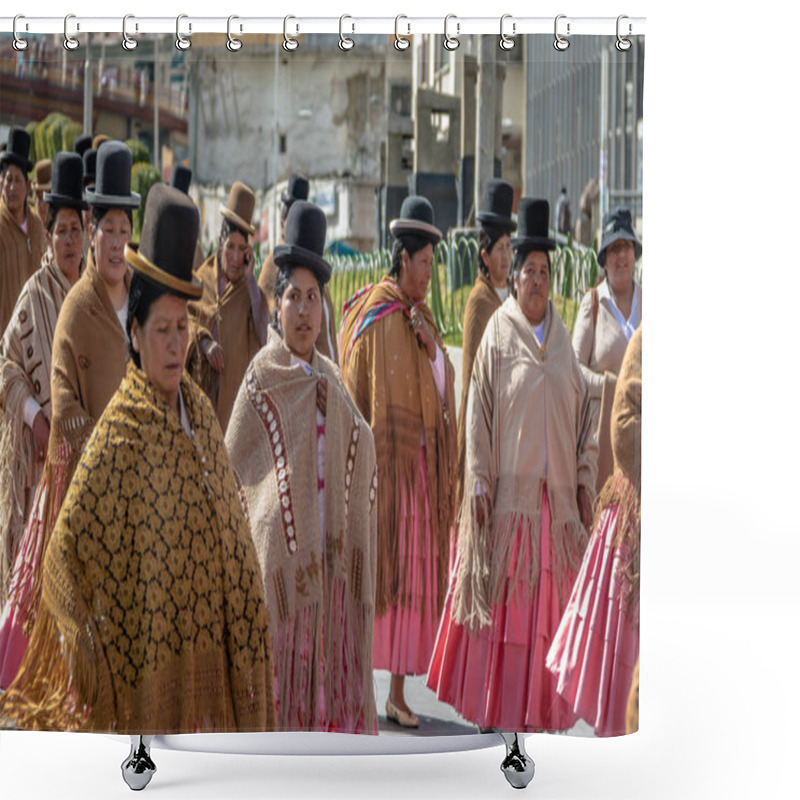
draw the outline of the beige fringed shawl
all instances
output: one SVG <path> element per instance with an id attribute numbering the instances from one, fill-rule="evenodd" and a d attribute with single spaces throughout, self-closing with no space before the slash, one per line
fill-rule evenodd
<path id="1" fill-rule="evenodd" d="M 121 733 L 170 733 L 271 730 L 274 726 L 267 615 L 256 555 L 220 429 L 210 404 L 185 373 L 180 387 L 194 437 L 187 436 L 178 419 L 141 370 L 130 364 L 125 378 L 91 435 L 66 498 L 45 557 L 43 594 L 34 631 L 18 677 L 0 700 L 0 716 L 23 728 L 110 731 Z"/>
<path id="2" fill-rule="evenodd" d="M 251 363 L 236 401 L 225 440 L 244 495 L 263 578 L 270 618 L 278 727 L 283 730 L 331 730 L 376 733 L 376 713 L 372 680 L 372 637 L 375 589 L 377 518 L 377 474 L 373 435 L 347 392 L 336 366 L 314 352 L 309 376 L 300 365 L 291 366 L 291 353 L 275 330 L 270 330 L 268 342 Z M 324 551 L 319 512 L 316 404 L 318 382 L 323 376 L 327 381 L 324 483 Z"/>
<path id="3" fill-rule="evenodd" d="M 437 610 L 441 612 L 448 580 L 449 533 L 453 518 L 457 449 L 453 368 L 445 352 L 445 401 L 440 400 L 425 347 L 420 346 L 408 323 L 411 302 L 394 280 L 387 278 L 364 293 L 348 310 L 343 320 L 340 347 L 344 382 L 373 432 L 378 459 L 379 510 L 376 614 L 383 614 L 392 605 L 410 606 L 411 597 L 400 588 L 399 541 L 408 534 L 401 527 L 400 486 L 414 487 L 419 471 L 420 444 L 424 433 L 428 481 L 427 490 L 432 519 L 430 548 L 437 553 Z M 383 303 L 398 304 L 404 308 L 381 317 L 355 338 L 367 313 Z M 443 352 L 444 348 L 429 308 L 424 302 L 418 306 Z"/>
<path id="4" fill-rule="evenodd" d="M 531 573 L 514 576 L 510 590 L 519 580 L 532 592 L 538 580 L 542 490 L 546 481 L 552 519 L 550 534 L 558 581 L 565 598 L 572 587 L 564 584 L 565 571 L 578 569 L 588 537 L 579 517 L 576 494 L 579 484 L 594 496 L 597 445 L 594 435 L 596 419 L 591 410 L 588 393 L 565 327 L 549 301 L 545 317 L 545 341 L 540 344 L 515 298 L 509 297 L 489 322 L 475 359 L 468 403 L 465 490 L 459 517 L 459 549 L 461 561 L 454 592 L 454 620 L 474 630 L 490 623 L 492 606 L 500 600 L 506 585 L 513 542 L 521 529 L 530 537 Z M 479 525 L 476 516 L 476 496 L 481 485 L 493 497 L 493 511 L 487 524 Z"/>
<path id="5" fill-rule="evenodd" d="M 10 569 L 16 555 L 35 488 L 41 473 L 34 448 L 32 430 L 24 423 L 24 408 L 29 397 L 37 401 L 49 424 L 51 416 L 50 373 L 54 331 L 59 311 L 70 288 L 70 283 L 48 253 L 43 260 L 43 265 L 24 286 L 0 345 L 0 405 L 2 412 L 0 419 L 0 536 L 3 544 L 0 553 L 0 608 L 5 598 Z"/>

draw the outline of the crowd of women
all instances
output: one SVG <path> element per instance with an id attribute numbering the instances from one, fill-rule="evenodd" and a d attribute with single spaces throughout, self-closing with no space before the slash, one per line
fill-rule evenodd
<path id="1" fill-rule="evenodd" d="M 131 152 L 120 141 L 54 157 L 38 213 L 29 201 L 29 141 L 24 130 L 13 128 L 0 159 L 0 271 L 4 335 L 0 347 L 0 536 L 0 725 L 24 728 L 106 730 L 136 734 L 213 731 L 300 730 L 378 733 L 373 668 L 392 674 L 385 718 L 402 728 L 420 725 L 405 696 L 405 677 L 422 674 L 438 697 L 479 727 L 518 731 L 567 730 L 582 716 L 602 736 L 636 729 L 626 715 L 638 660 L 641 373 L 641 291 L 633 275 L 642 248 L 625 208 L 606 215 L 598 257 L 605 279 L 584 297 L 572 339 L 550 300 L 551 239 L 548 201 L 521 197 L 514 221 L 512 186 L 493 180 L 479 214 L 479 271 L 465 310 L 461 404 L 455 404 L 455 372 L 426 300 L 440 232 L 429 200 L 410 195 L 390 227 L 394 242 L 389 273 L 345 302 L 338 334 L 330 295 L 325 213 L 308 200 L 309 181 L 294 175 L 282 199 L 281 238 L 260 271 L 253 253 L 255 193 L 242 182 L 232 184 L 215 250 L 205 261 L 197 256 L 199 214 L 188 195 L 190 173 L 183 168 L 149 190 L 139 244 L 132 244 Z"/>

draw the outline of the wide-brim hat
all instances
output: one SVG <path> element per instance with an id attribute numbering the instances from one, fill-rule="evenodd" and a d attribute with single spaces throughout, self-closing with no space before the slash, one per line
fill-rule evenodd
<path id="1" fill-rule="evenodd" d="M 289 266 L 301 266 L 309 268 L 324 284 L 330 280 L 332 270 L 331 266 L 322 256 L 324 250 L 327 225 L 325 215 L 321 208 L 307 201 L 298 200 L 292 204 L 287 216 L 284 243 L 275 247 L 273 255 L 276 266 L 282 269 Z"/>
<path id="2" fill-rule="evenodd" d="M 81 210 L 87 209 L 88 205 L 83 198 L 83 160 L 76 152 L 57 152 L 52 164 L 52 183 L 50 191 L 43 195 L 44 203 Z"/>
<path id="3" fill-rule="evenodd" d="M 642 245 L 636 236 L 633 227 L 631 214 L 628 208 L 620 207 L 605 214 L 603 220 L 601 246 L 597 256 L 598 263 L 604 267 L 607 248 L 615 242 L 621 239 L 631 241 L 634 247 L 635 260 L 638 260 L 642 253 Z"/>
<path id="4" fill-rule="evenodd" d="M 518 236 L 511 238 L 512 248 L 517 249 L 547 251 L 556 249 L 556 241 L 549 236 L 549 202 L 545 199 L 537 199 L 524 197 L 519 200 L 518 211 L 519 228 L 518 226 Z"/>
<path id="5" fill-rule="evenodd" d="M 298 175 L 292 174 L 289 179 L 286 191 L 280 196 L 283 203 L 290 207 L 296 200 L 307 200 L 309 195 L 309 181 L 305 177 Z"/>
<path id="6" fill-rule="evenodd" d="M 43 159 L 35 163 L 33 171 L 34 174 L 32 184 L 34 191 L 49 191 L 51 186 L 53 163 L 50 159 Z"/>
<path id="7" fill-rule="evenodd" d="M 126 244 L 124 253 L 126 260 L 134 270 L 148 281 L 165 289 L 170 293 L 186 299 L 199 299 L 203 292 L 202 283 L 194 276 L 192 271 L 199 228 L 199 212 L 188 196 L 179 190 L 159 181 L 152 186 L 148 193 L 139 245 Z"/>
<path id="8" fill-rule="evenodd" d="M 412 234 L 422 236 L 430 240 L 433 245 L 437 244 L 444 234 L 434 225 L 434 215 L 433 208 L 428 199 L 420 195 L 409 195 L 403 202 L 400 213 L 400 217 L 390 222 L 390 233 L 396 238 L 404 234 Z"/>
<path id="9" fill-rule="evenodd" d="M 252 189 L 237 180 L 231 187 L 227 205 L 220 209 L 221 215 L 230 222 L 251 234 L 255 234 L 255 227 L 252 223 L 252 218 L 255 207 L 255 195 Z"/>
<path id="10" fill-rule="evenodd" d="M 86 200 L 94 206 L 112 208 L 138 208 L 140 204 L 140 194 L 131 191 L 132 153 L 122 141 L 113 140 L 102 143 L 97 152 L 96 179 L 94 188 L 86 191 Z"/>
<path id="11" fill-rule="evenodd" d="M 189 168 L 182 164 L 178 164 L 173 167 L 171 178 L 171 185 L 186 194 L 188 194 L 192 177 L 192 170 Z"/>
<path id="12" fill-rule="evenodd" d="M 29 158 L 31 138 L 25 129 L 18 127 L 12 127 L 9 131 L 6 150 L 0 153 L 0 165 L 7 163 L 13 164 L 17 166 L 27 175 L 33 168 L 33 164 Z"/>
<path id="13" fill-rule="evenodd" d="M 509 232 L 517 229 L 517 224 L 512 218 L 512 211 L 514 194 L 512 186 L 508 183 L 497 179 L 488 182 L 485 203 L 485 207 L 476 214 L 476 219 L 484 225 L 502 229 Z"/>
<path id="14" fill-rule="evenodd" d="M 73 146 L 73 150 L 82 157 L 84 156 L 85 152 L 92 148 L 92 136 L 88 134 L 82 134 L 74 139 Z"/>
<path id="15" fill-rule="evenodd" d="M 89 149 L 83 153 L 83 178 L 85 188 L 93 187 L 96 181 L 97 150 Z"/>

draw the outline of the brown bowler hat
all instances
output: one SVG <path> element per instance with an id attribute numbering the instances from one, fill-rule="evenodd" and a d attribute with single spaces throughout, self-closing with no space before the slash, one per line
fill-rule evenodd
<path id="1" fill-rule="evenodd" d="M 251 222 L 255 206 L 255 194 L 251 188 L 236 180 L 231 187 L 227 205 L 220 209 L 221 215 L 230 222 L 251 234 L 255 234 L 255 227 Z"/>
<path id="2" fill-rule="evenodd" d="M 97 134 L 92 141 L 91 149 L 98 150 L 101 144 L 108 141 L 112 141 L 110 136 L 103 134 Z"/>
<path id="3" fill-rule="evenodd" d="M 34 191 L 50 191 L 51 187 L 52 173 L 52 161 L 49 159 L 44 159 L 37 162 L 34 167 L 34 175 L 32 185 Z"/>

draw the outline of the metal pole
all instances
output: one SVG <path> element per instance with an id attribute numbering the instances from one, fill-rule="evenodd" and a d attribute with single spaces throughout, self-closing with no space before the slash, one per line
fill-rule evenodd
<path id="1" fill-rule="evenodd" d="M 93 88 L 91 58 L 91 33 L 87 33 L 87 37 L 85 53 L 84 74 L 83 120 L 83 132 L 88 135 L 92 135 L 92 112 Z"/>
<path id="2" fill-rule="evenodd" d="M 279 100 L 278 95 L 279 87 L 280 43 L 279 37 L 274 35 L 274 80 L 273 103 L 274 125 L 273 148 L 273 162 L 274 178 L 273 182 L 272 223 L 270 238 L 273 251 L 280 239 L 279 205 L 277 192 L 279 171 L 278 166 L 278 157 L 279 125 L 278 118 Z"/>
<path id="3" fill-rule="evenodd" d="M 608 209 L 608 153 L 607 149 L 608 129 L 608 93 L 607 89 L 608 77 L 608 49 L 604 46 L 601 52 L 601 62 L 600 89 L 601 93 L 600 110 L 600 137 L 599 170 L 600 195 L 599 200 L 599 219 L 597 223 L 601 223 L 604 216 Z"/>
<path id="4" fill-rule="evenodd" d="M 477 106 L 475 182 L 474 189 L 474 207 L 476 211 L 480 208 L 486 193 L 488 183 L 494 177 L 496 109 L 497 68 L 495 50 L 497 46 L 495 37 L 483 34 L 480 38 L 479 51 Z"/>
<path id="5" fill-rule="evenodd" d="M 154 113 L 154 166 L 160 173 L 160 132 L 159 109 L 159 42 L 160 36 L 156 36 L 154 42 L 154 84 L 153 91 Z"/>

